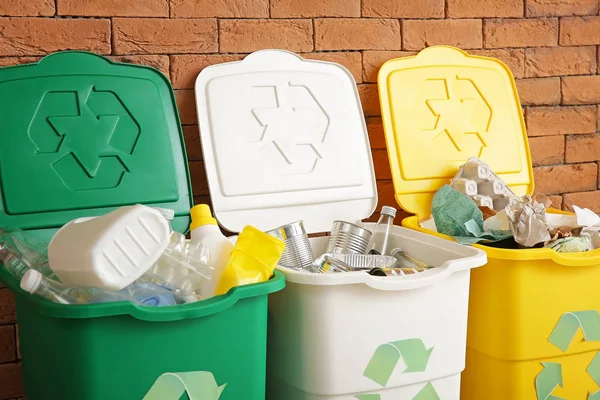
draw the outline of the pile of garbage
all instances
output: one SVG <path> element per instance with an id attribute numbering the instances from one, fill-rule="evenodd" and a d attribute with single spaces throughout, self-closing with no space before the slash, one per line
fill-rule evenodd
<path id="1" fill-rule="evenodd" d="M 22 289 L 36 296 L 41 296 L 58 304 L 84 304 L 126 301 L 145 306 L 168 306 L 191 303 L 227 293 L 232 287 L 265 281 L 271 277 L 284 249 L 282 241 L 251 226 L 245 226 L 235 244 L 222 234 L 207 205 L 198 205 L 192 209 L 191 240 L 170 228 L 174 215 L 173 210 L 159 209 L 139 205 L 120 208 L 103 216 L 77 219 L 63 226 L 46 246 L 30 234 L 19 230 L 0 230 L 0 261 L 19 282 Z"/>
<path id="2" fill-rule="evenodd" d="M 413 275 L 429 270 L 434 267 L 408 256 L 401 248 L 395 246 L 393 230 L 396 209 L 389 206 L 382 206 L 380 217 L 373 231 L 366 229 L 360 222 L 354 223 L 343 221 L 334 221 L 325 252 L 317 257 L 313 255 L 313 250 L 306 233 L 302 221 L 297 221 L 270 231 L 268 233 L 285 241 L 286 247 L 279 264 L 285 267 L 294 269 L 307 273 L 320 273 L 353 272 L 362 271 L 374 276 L 401 276 L 408 279 Z"/>
<path id="3" fill-rule="evenodd" d="M 421 226 L 454 237 L 459 243 L 466 244 L 480 243 L 496 247 L 520 249 L 525 248 L 551 248 L 558 252 L 581 252 L 597 248 L 600 243 L 600 217 L 590 210 L 572 206 L 576 215 L 552 214 L 546 212 L 552 202 L 544 195 L 539 193 L 534 197 L 527 195 L 519 197 L 513 193 L 503 180 L 494 173 L 487 164 L 473 156 L 460 169 L 451 182 L 438 190 L 434 196 L 431 209 L 432 218 L 421 222 Z"/>

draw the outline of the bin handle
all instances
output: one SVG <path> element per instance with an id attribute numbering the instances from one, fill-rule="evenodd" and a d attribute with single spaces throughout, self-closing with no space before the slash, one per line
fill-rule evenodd
<path id="1" fill-rule="evenodd" d="M 600 265 L 600 251 L 591 251 L 576 253 L 560 253 L 548 248 L 550 254 L 549 258 L 556 263 L 563 266 L 583 267 L 587 266 Z"/>

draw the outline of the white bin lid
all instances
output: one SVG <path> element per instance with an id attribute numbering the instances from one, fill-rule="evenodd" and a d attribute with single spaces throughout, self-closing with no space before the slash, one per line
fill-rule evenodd
<path id="1" fill-rule="evenodd" d="M 197 78 L 195 90 L 204 160 L 215 215 L 222 227 L 237 233 L 249 224 L 265 231 L 301 219 L 308 233 L 329 231 L 334 220 L 357 221 L 370 216 L 377 206 L 377 188 L 368 134 L 355 81 L 347 69 L 335 63 L 307 60 L 293 53 L 280 50 L 263 50 L 248 55 L 243 61 L 218 64 L 204 69 Z"/>

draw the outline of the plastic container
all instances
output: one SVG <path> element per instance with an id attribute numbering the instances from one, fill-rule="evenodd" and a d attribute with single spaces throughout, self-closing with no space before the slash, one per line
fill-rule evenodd
<path id="1" fill-rule="evenodd" d="M 211 66 L 201 72 L 196 83 L 196 96 L 204 158 L 215 216 L 226 229 L 238 231 L 247 223 L 266 231 L 299 220 L 303 221 L 307 233 L 327 232 L 335 221 L 355 222 L 371 215 L 377 205 L 377 188 L 368 136 L 355 83 L 350 73 L 338 64 L 307 60 L 286 51 L 267 50 L 252 53 L 242 61 Z M 459 400 L 460 373 L 464 367 L 469 270 L 485 262 L 485 254 L 479 250 L 458 245 L 399 227 L 394 227 L 394 246 L 404 248 L 408 254 L 431 262 L 440 268 L 420 274 L 418 279 L 370 276 L 366 271 L 314 274 L 281 266 L 276 267 L 291 283 L 270 301 L 268 379 L 268 399 L 278 400 L 309 399 L 345 400 L 366 399 L 369 393 L 380 394 L 382 399 L 411 399 L 420 392 L 422 396 L 436 392 L 443 399 Z M 379 359 L 399 355 L 395 345 L 410 359 L 409 373 L 399 359 L 397 367 Z M 311 239 L 315 257 L 325 252 L 328 238 Z M 360 240 L 366 252 L 369 237 Z"/>
<path id="2" fill-rule="evenodd" d="M 216 292 L 216 288 L 225 269 L 231 253 L 233 249 L 233 244 L 223 234 L 219 228 L 216 221 L 212 216 L 209 206 L 205 204 L 201 204 L 193 207 L 191 211 L 192 222 L 190 228 L 190 234 L 192 243 L 201 243 L 208 247 L 210 254 L 210 264 L 213 269 L 212 279 L 206 281 L 201 290 L 202 294 L 206 296 L 213 296 Z"/>
<path id="3" fill-rule="evenodd" d="M 103 216 L 91 219 L 87 218 L 77 219 L 60 228 L 50 242 L 48 248 L 48 257 L 51 268 L 63 283 L 70 285 L 95 287 L 116 290 L 120 290 L 131 284 L 147 271 L 159 258 L 169 244 L 170 236 L 169 223 L 158 210 L 141 205 L 135 205 L 120 208 Z"/>
<path id="4" fill-rule="evenodd" d="M 173 229 L 184 233 L 189 227 L 192 196 L 183 137 L 172 90 L 166 77 L 152 68 L 116 63 L 103 57 L 81 52 L 65 52 L 47 56 L 38 63 L 0 69 L 0 103 L 4 109 L 0 141 L 11 146 L 0 146 L 0 198 L 0 226 L 24 228 L 46 242 L 59 227 L 79 217 L 104 215 L 120 206 L 141 204 L 174 210 Z M 284 288 L 284 277 L 277 272 L 268 282 L 235 288 L 227 294 L 196 303 L 172 307 L 147 307 L 126 303 L 79 305 L 59 305 L 22 291 L 16 280 L 0 265 L 0 278 L 15 294 L 25 390 L 30 400 L 64 399 L 73 400 L 142 399 L 158 379 L 165 374 L 202 371 L 212 376 L 219 386 L 226 385 L 218 400 L 263 400 L 265 396 L 267 310 L 267 294 Z"/>
<path id="5" fill-rule="evenodd" d="M 514 80 L 508 68 L 498 60 L 470 55 L 457 49 L 446 47 L 431 47 L 412 57 L 388 61 L 379 72 L 379 87 L 383 120 L 396 198 L 405 210 L 417 214 L 402 221 L 403 226 L 436 236 L 443 236 L 421 227 L 419 222 L 429 217 L 431 201 L 435 192 L 452 178 L 466 160 L 474 155 L 486 162 L 518 196 L 533 192 L 534 186 L 527 136 Z M 578 331 L 565 352 L 550 341 L 550 337 L 565 313 L 586 310 L 600 310 L 600 300 L 594 282 L 600 281 L 600 250 L 581 253 L 558 253 L 549 249 L 512 250 L 473 245 L 487 253 L 487 266 L 473 270 L 470 294 L 466 368 L 462 377 L 461 400 L 504 399 L 532 400 L 546 398 L 550 393 L 561 398 L 583 399 L 600 389 L 593 379 L 594 367 L 586 371 L 600 348 L 600 342 L 591 340 L 594 336 L 589 333 L 586 342 Z"/>

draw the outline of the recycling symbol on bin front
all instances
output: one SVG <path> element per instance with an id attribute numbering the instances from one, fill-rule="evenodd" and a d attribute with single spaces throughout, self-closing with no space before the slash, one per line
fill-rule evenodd
<path id="1" fill-rule="evenodd" d="M 330 118 L 321 104 L 310 89 L 306 86 L 293 84 L 289 81 L 287 85 L 253 87 L 254 94 L 265 103 L 252 108 L 251 112 L 260 128 L 252 141 L 264 144 L 261 149 L 262 156 L 273 161 L 277 166 L 277 171 L 286 174 L 305 174 L 314 171 L 319 161 L 323 158 L 321 147 L 326 138 L 330 123 Z"/>
<path id="2" fill-rule="evenodd" d="M 218 400 L 220 397 L 226 385 L 218 386 L 213 374 L 206 371 L 195 371 L 193 372 L 165 373 L 159 376 L 148 392 L 142 400 L 179 400 L 185 393 L 190 400 Z"/>
<path id="3" fill-rule="evenodd" d="M 579 328 L 583 331 L 585 341 L 600 341 L 600 313 L 595 310 L 585 310 L 587 311 L 569 312 L 562 315 L 548 340 L 564 352 L 567 350 Z M 558 386 L 563 387 L 562 371 L 562 367 L 560 363 L 548 362 L 542 362 L 543 369 L 536 377 L 535 382 L 537 397 L 538 400 L 565 400 L 561 398 L 551 394 Z M 586 370 L 593 380 L 600 386 L 600 350 L 594 357 Z M 587 400 L 600 400 L 600 390 L 589 394 Z"/>
<path id="4" fill-rule="evenodd" d="M 50 165 L 68 189 L 77 191 L 112 188 L 118 186 L 128 169 L 124 159 L 133 153 L 140 135 L 139 125 L 116 94 L 111 91 L 101 91 L 91 88 L 77 91 L 54 91 L 45 93 L 39 103 L 29 126 L 28 133 L 36 148 L 36 154 L 45 155 L 55 155 Z"/>
<path id="5" fill-rule="evenodd" d="M 421 372 L 425 371 L 433 348 L 427 349 L 421 339 L 415 338 L 382 344 L 376 350 L 365 370 L 363 375 L 384 387 L 386 386 L 397 366 L 401 358 L 402 358 L 407 368 L 401 373 Z M 412 400 L 440 400 L 440 398 L 431 382 L 428 382 Z M 360 394 L 355 396 L 358 400 L 381 400 L 381 395 L 377 394 Z"/>

